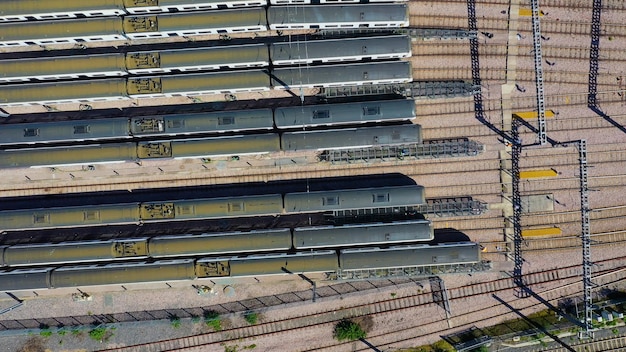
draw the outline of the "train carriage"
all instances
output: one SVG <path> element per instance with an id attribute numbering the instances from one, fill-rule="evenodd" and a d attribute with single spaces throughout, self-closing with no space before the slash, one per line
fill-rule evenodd
<path id="1" fill-rule="evenodd" d="M 291 193 L 285 194 L 284 201 L 285 211 L 288 213 L 298 213 L 353 209 L 361 209 L 380 208 L 402 206 L 412 206 L 425 203 L 424 192 L 423 187 L 413 185 L 405 186 L 343 190 Z"/>
<path id="2" fill-rule="evenodd" d="M 237 8 L 246 7 L 267 6 L 267 0 L 181 0 L 124 0 L 127 12 L 134 14 L 156 13 L 161 12 L 190 11 L 196 11 L 212 9 Z"/>
<path id="3" fill-rule="evenodd" d="M 269 195 L 261 195 L 240 197 L 184 200 L 173 202 L 175 209 L 175 215 L 170 219 L 150 219 L 142 216 L 142 221 L 163 220 L 181 220 L 200 219 L 223 218 L 249 216 L 273 216 L 282 213 L 282 196 L 279 194 L 271 194 Z"/>
<path id="4" fill-rule="evenodd" d="M 280 139 L 278 134 L 259 134 L 257 135 L 250 135 L 208 138 L 209 139 L 190 139 L 179 141 L 172 141 L 172 157 L 181 159 L 186 158 L 211 157 L 232 156 L 253 155 L 266 154 L 280 151 Z"/>
<path id="5" fill-rule="evenodd" d="M 367 5 L 335 5 L 313 6 L 309 5 L 299 6 L 270 6 L 267 11 L 270 30 L 304 29 L 353 28 L 367 27 L 384 28 L 408 27 L 409 23 L 408 8 L 407 4 L 369 4 Z"/>
<path id="6" fill-rule="evenodd" d="M 127 39 L 125 35 L 121 20 L 118 18 L 85 18 L 81 19 L 67 20 L 34 22 L 4 23 L 0 23 L 0 47 L 25 46 L 34 44 L 41 45 L 58 44 L 82 42 L 123 40 Z"/>
<path id="7" fill-rule="evenodd" d="M 269 82 L 268 73 L 262 70 L 248 70 L 244 71 L 222 72 L 213 73 L 187 74 L 167 76 L 132 78 L 128 79 L 127 87 L 128 95 L 133 98 L 146 98 L 180 96 L 190 96 L 204 94 L 217 94 L 243 92 L 265 91 L 269 90 L 268 83 Z"/>
<path id="8" fill-rule="evenodd" d="M 151 116 L 130 118 L 130 134 L 137 136 L 162 135 L 174 135 L 200 133 L 225 132 L 234 132 L 256 130 L 271 130 L 273 125 L 273 117 L 271 109 L 255 109 L 251 110 L 240 110 L 198 113 L 165 115 L 156 117 Z"/>
<path id="9" fill-rule="evenodd" d="M 349 249 L 341 250 L 340 255 L 341 270 L 345 271 L 369 269 L 379 269 L 403 267 L 431 266 L 476 263 L 480 261 L 480 251 L 478 243 L 468 242 L 458 243 L 441 244 L 432 246 L 426 245 L 398 246 L 385 249 L 376 248 L 372 249 Z"/>
<path id="10" fill-rule="evenodd" d="M 196 255 L 211 255 L 229 253 L 247 252 L 268 251 L 288 251 L 291 247 L 291 233 L 289 229 L 279 229 L 277 230 L 263 230 L 247 232 L 219 233 L 196 235 L 174 236 L 162 236 L 151 238 L 148 243 L 150 255 L 153 257 L 162 257 Z"/>
<path id="11" fill-rule="evenodd" d="M 368 148 L 380 146 L 414 144 L 422 142 L 421 133 L 421 126 L 411 124 L 409 125 L 357 128 L 348 128 L 332 130 L 314 131 L 306 131 L 286 132 L 282 134 L 282 149 L 287 151 L 310 150 L 333 150 L 363 148 Z"/>
<path id="12" fill-rule="evenodd" d="M 384 244 L 406 242 L 429 241 L 433 239 L 434 235 L 431 222 L 427 220 L 413 220 L 388 223 L 360 224 L 337 226 L 323 226 L 315 227 L 295 228 L 293 235 L 293 244 L 296 249 L 327 248 L 346 246 L 357 246 L 377 244 Z"/>
<path id="13" fill-rule="evenodd" d="M 252 8 L 250 9 L 224 10 L 219 11 L 197 12 L 166 14 L 138 16 L 128 16 L 123 18 L 123 28 L 127 37 L 131 39 L 138 39 L 167 37 L 173 35 L 181 36 L 252 32 L 267 31 L 267 20 L 265 8 Z"/>
<path id="14" fill-rule="evenodd" d="M 123 55 L 117 54 L 99 54 L 101 55 L 45 57 L 3 60 L 2 65 L 3 69 L 0 72 L 0 82 L 24 82 L 32 80 L 50 80 L 73 79 L 83 77 L 100 77 L 123 76 L 127 74 L 123 57 Z"/>
<path id="15" fill-rule="evenodd" d="M 301 128 L 305 126 L 328 126 L 374 122 L 404 121 L 414 119 L 416 115 L 414 99 L 398 99 L 396 100 L 374 101 L 369 101 L 354 103 L 332 104 L 311 105 L 292 107 L 280 107 L 275 110 L 274 120 L 277 128 Z"/>
<path id="16" fill-rule="evenodd" d="M 67 242 L 55 244 L 40 244 L 18 245 L 5 248 L 2 263 L 5 266 L 15 266 L 78 263 L 115 260 L 134 258 L 135 259 L 148 257 L 147 238 L 141 239 L 129 239 L 110 241 L 95 241 Z"/>
<path id="17" fill-rule="evenodd" d="M 137 223 L 139 218 L 139 209 L 136 203 L 123 204 L 74 207 L 48 208 L 21 210 L 9 210 L 0 212 L 0 231 L 19 230 L 89 226 L 109 224 L 114 223 L 120 224 L 127 223 Z"/>
<path id="18" fill-rule="evenodd" d="M 272 86 L 276 89 L 286 89 L 291 90 L 295 89 L 338 86 L 392 83 L 406 83 L 412 80 L 411 66 L 409 62 L 403 61 L 390 62 L 364 63 L 357 64 L 312 66 L 290 68 L 277 68 L 272 71 Z"/>
<path id="19" fill-rule="evenodd" d="M 15 291 L 24 290 L 43 289 L 50 288 L 50 280 L 53 268 L 22 268 L 13 270 L 0 272 L 0 290 L 5 291 Z"/>
<path id="20" fill-rule="evenodd" d="M 0 22 L 23 21 L 28 21 L 30 17 L 40 20 L 62 19 L 73 18 L 80 16 L 90 17 L 99 16 L 118 16 L 126 13 L 123 0 L 47 0 L 43 1 L 39 0 L 24 0 L 10 1 L 0 1 Z M 133 0 L 126 0 L 127 3 Z"/>
<path id="21" fill-rule="evenodd" d="M 277 66 L 284 65 L 310 64 L 319 62 L 326 63 L 363 60 L 367 59 L 377 60 L 407 58 L 411 56 L 411 42 L 409 36 L 399 35 L 388 35 L 390 36 L 378 37 L 348 38 L 319 40 L 300 40 L 271 44 L 270 49 L 272 63 Z"/>
<path id="22" fill-rule="evenodd" d="M 27 167 L 53 167 L 71 165 L 104 164 L 107 163 L 121 163 L 132 160 L 137 160 L 137 148 L 135 143 L 127 142 L 129 143 L 121 143 L 94 145 L 89 145 L 66 147 L 46 147 L 6 150 L 0 151 L 0 168 Z"/>
<path id="23" fill-rule="evenodd" d="M 241 258 L 241 257 L 206 259 L 202 259 L 198 260 L 198 264 L 208 265 L 218 263 L 228 263 L 229 268 L 228 272 L 230 277 L 244 277 L 270 275 L 279 275 L 322 272 L 334 272 L 337 268 L 337 254 L 333 251 L 316 251 L 314 252 L 308 252 L 292 254 L 275 254 L 253 255 Z M 210 277 L 198 273 L 199 278 Z"/>
<path id="24" fill-rule="evenodd" d="M 128 72 L 133 74 L 150 73 L 158 73 L 178 71 L 220 70 L 225 67 L 236 69 L 238 68 L 265 67 L 269 65 L 269 53 L 266 44 L 250 44 L 252 45 L 228 46 L 201 48 L 136 52 L 130 52 L 125 55 L 125 66 Z"/>
<path id="25" fill-rule="evenodd" d="M 194 261 L 190 259 L 183 260 L 163 260 L 150 263 L 143 262 L 131 263 L 117 263 L 86 266 L 66 267 L 62 267 L 55 269 L 51 276 L 50 284 L 50 288 L 76 287 L 134 283 L 155 282 L 189 280 L 195 279 L 195 270 Z"/>
<path id="26" fill-rule="evenodd" d="M 4 124 L 0 130 L 0 145 L 27 144 L 59 142 L 82 141 L 112 139 L 129 138 L 128 129 L 128 119 L 124 118 L 113 118 L 111 119 L 79 120 L 68 121 L 35 123 L 13 124 Z"/>

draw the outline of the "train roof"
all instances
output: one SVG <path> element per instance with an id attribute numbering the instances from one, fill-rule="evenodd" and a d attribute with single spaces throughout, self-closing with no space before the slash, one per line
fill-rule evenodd
<path id="1" fill-rule="evenodd" d="M 275 110 L 275 123 L 278 128 L 294 128 L 306 126 L 350 124 L 372 122 L 386 121 L 409 120 L 415 118 L 415 103 L 413 99 L 395 99 L 397 100 L 368 101 L 352 103 L 334 104 L 326 104 L 286 107 L 280 107 Z"/>
<path id="2" fill-rule="evenodd" d="M 408 221 L 387 223 L 371 224 L 365 224 L 342 226 L 331 226 L 304 228 L 296 228 L 294 231 L 294 247 L 298 249 L 364 245 L 379 244 L 387 244 L 403 242 L 430 241 L 434 238 L 431 222 L 427 220 L 419 220 L 415 221 Z"/>
<path id="3" fill-rule="evenodd" d="M 314 251 L 291 254 L 279 254 L 253 255 L 242 258 L 241 257 L 199 260 L 198 263 L 214 262 L 219 261 L 229 261 L 230 267 L 230 276 L 235 277 L 239 277 L 265 275 L 277 275 L 336 271 L 338 265 L 336 251 Z"/>
<path id="4" fill-rule="evenodd" d="M 0 168 L 23 167 L 47 167 L 67 165 L 80 165 L 110 163 L 118 163 L 136 159 L 136 143 L 121 143 L 64 147 L 43 147 L 0 151 Z"/>
<path id="5" fill-rule="evenodd" d="M 32 269 L 19 269 L 7 271 L 0 271 L 0 290 L 6 291 L 41 289 L 49 288 L 49 275 L 52 268 L 34 268 Z"/>
<path id="6" fill-rule="evenodd" d="M 26 16 L 37 17 L 35 18 L 43 19 L 75 17 L 76 14 L 90 15 L 111 16 L 125 14 L 123 0 L 90 0 L 86 1 L 66 0 L 48 0 L 44 1 L 38 0 L 20 0 L 18 1 L 0 1 L 0 20 L 11 21 L 28 20 Z"/>
<path id="7" fill-rule="evenodd" d="M 401 83 L 410 82 L 412 78 L 411 66 L 409 62 L 403 61 L 397 61 L 395 62 L 383 62 L 340 65 L 311 66 L 292 68 L 277 68 L 272 71 L 272 86 L 276 89 L 286 89 L 323 87 L 368 84 L 389 83 Z"/>
<path id="8" fill-rule="evenodd" d="M 253 31 L 263 31 L 267 30 L 267 22 L 266 13 L 264 8 L 249 8 L 247 9 L 240 9 L 213 11 L 191 12 L 184 13 L 182 12 L 153 15 L 137 16 L 126 16 L 123 21 L 123 25 L 124 31 L 129 38 L 143 38 L 158 37 L 170 35 L 178 35 L 180 36 L 202 34 L 212 34 Z"/>
<path id="9" fill-rule="evenodd" d="M 423 187 L 415 185 L 409 185 L 407 186 L 400 186 L 373 188 L 310 192 L 290 193 L 286 194 L 284 200 L 286 213 L 294 213 L 316 211 L 325 211 L 351 209 L 362 209 L 392 207 L 403 206 L 412 206 L 425 203 Z"/>
<path id="10" fill-rule="evenodd" d="M 211 255 L 229 253 L 247 252 L 268 251 L 285 251 L 291 248 L 291 233 L 289 229 L 280 229 L 276 230 L 261 230 L 246 232 L 224 233 L 205 234 L 199 235 L 171 236 L 162 236 L 151 238 L 149 242 L 150 255 L 155 257 L 168 256 L 197 255 Z"/>
<path id="11" fill-rule="evenodd" d="M 378 27 L 389 27 L 408 26 L 408 7 L 404 4 L 354 4 L 352 5 L 310 5 L 288 6 L 272 6 L 268 8 L 268 20 L 271 29 L 321 28 L 348 28 L 365 26 Z"/>
<path id="12" fill-rule="evenodd" d="M 134 13 L 165 12 L 172 8 L 182 11 L 216 9 L 225 7 L 230 8 L 236 7 L 253 6 L 263 6 L 267 4 L 267 0 L 161 0 L 149 2 L 142 0 L 125 0 L 127 12 Z"/>
<path id="13" fill-rule="evenodd" d="M 102 55 L 68 56 L 52 57 L 26 58 L 3 60 L 3 69 L 0 73 L 0 82 L 17 82 L 35 79 L 59 79 L 74 78 L 86 76 L 90 77 L 95 76 L 120 76 L 126 74 L 124 63 L 123 55 L 119 54 L 100 54 Z"/>
<path id="14" fill-rule="evenodd" d="M 349 249 L 341 250 L 340 259 L 342 270 L 379 269 L 385 268 L 440 265 L 474 263 L 480 261 L 479 247 L 476 243 L 470 242 L 431 246 L 425 245 L 398 246 L 384 249 L 377 248 L 359 249 Z"/>
<path id="15" fill-rule="evenodd" d="M 115 78 L 113 79 L 59 82 L 21 84 L 17 85 L 13 84 L 0 86 L 0 105 L 13 106 L 25 105 L 37 103 L 50 104 L 56 103 L 107 100 L 115 100 L 126 99 L 126 80 L 123 78 Z"/>
<path id="16" fill-rule="evenodd" d="M 0 145 L 23 144 L 69 141 L 99 139 L 128 138 L 128 119 L 124 118 L 113 118 L 111 119 L 80 120 L 38 123 L 4 124 L 0 130 Z"/>
<path id="17" fill-rule="evenodd" d="M 224 67 L 235 68 L 240 68 L 262 66 L 267 66 L 269 63 L 269 53 L 265 44 L 250 44 L 252 45 L 229 46 L 221 46 L 202 48 L 154 51 L 130 52 L 126 54 L 126 67 L 128 71 L 133 73 L 156 72 L 165 72 L 173 70 L 189 70 L 207 69 L 216 70 Z"/>
<path id="18" fill-rule="evenodd" d="M 411 56 L 411 43 L 408 36 L 400 35 L 389 35 L 391 36 L 377 37 L 351 38 L 316 40 L 300 40 L 278 43 L 273 43 L 270 47 L 272 61 L 274 65 L 292 65 L 306 63 L 347 61 L 362 60 L 366 58 L 377 59 L 405 58 Z"/>
<path id="19" fill-rule="evenodd" d="M 408 124 L 409 125 L 371 127 L 349 128 L 320 131 L 308 131 L 286 132 L 282 134 L 282 145 L 284 150 L 322 150 L 368 148 L 378 146 L 422 143 L 420 125 Z"/>
<path id="20" fill-rule="evenodd" d="M 120 40 L 125 39 L 121 18 L 110 17 L 112 18 L 87 18 L 66 20 L 46 21 L 33 21 L 13 23 L 4 23 L 0 24 L 0 46 L 6 46 L 29 45 L 30 42 L 43 45 L 54 43 L 64 43 L 73 42 L 78 39 L 86 41 L 97 40 Z"/>
<path id="21" fill-rule="evenodd" d="M 231 156 L 265 154 L 280 151 L 280 140 L 278 134 L 257 134 L 253 135 L 246 135 L 222 137 L 214 137 L 203 139 L 189 139 L 171 142 L 172 154 L 173 158 L 187 158 L 208 157 Z"/>

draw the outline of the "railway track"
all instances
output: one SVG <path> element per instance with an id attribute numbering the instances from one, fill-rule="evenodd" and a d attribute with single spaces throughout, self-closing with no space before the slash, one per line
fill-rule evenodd
<path id="1" fill-rule="evenodd" d="M 579 236 L 566 236 L 562 237 L 534 238 L 528 239 L 524 239 L 522 246 L 524 252 L 531 251 L 547 251 L 569 249 L 581 247 L 581 240 Z M 613 231 L 615 232 L 597 233 L 591 235 L 594 247 L 599 246 L 608 246 L 626 242 L 626 231 Z M 497 250 L 497 248 L 505 248 L 507 243 L 503 241 L 494 241 L 490 242 L 480 242 L 487 249 L 482 253 L 506 253 L 502 250 Z"/>
<path id="2" fill-rule="evenodd" d="M 578 9 L 584 10 L 593 8 L 588 1 L 580 0 L 542 0 L 540 4 L 542 8 L 555 8 Z M 602 3 L 602 9 L 609 9 L 626 10 L 626 4 L 620 0 L 604 0 Z M 509 5 L 510 1 L 508 0 L 492 0 L 484 1 L 480 0 L 479 7 L 486 7 L 494 5 Z M 466 5 L 468 2 L 461 0 L 442 0 L 437 3 L 448 4 L 459 4 Z M 521 6 L 524 6 L 523 2 Z"/>
<path id="3" fill-rule="evenodd" d="M 369 315 L 375 317 L 391 313 L 396 313 L 415 308 L 421 308 L 435 304 L 431 292 L 424 293 L 416 292 L 402 297 L 397 297 L 385 300 L 347 306 L 334 310 L 326 311 L 279 320 L 264 322 L 251 326 L 241 326 L 216 332 L 175 339 L 105 350 L 102 351 L 183 351 L 198 347 L 221 346 L 251 338 L 258 339 L 267 336 L 277 337 L 282 333 L 294 332 L 301 329 L 324 328 L 331 331 L 333 324 L 343 319 Z M 466 300 L 475 296 L 506 291 L 515 287 L 513 282 L 509 277 L 485 282 L 480 282 L 455 288 L 448 289 L 449 301 Z M 575 284 L 574 280 L 579 281 L 579 271 L 577 266 L 562 268 L 527 274 L 525 278 L 529 287 L 552 283 L 555 279 L 567 282 L 563 287 Z M 616 272 L 613 268 L 620 262 L 614 259 L 602 262 L 604 270 L 595 275 L 615 273 L 622 273 L 622 269 Z M 329 343 L 319 342 L 314 345 L 311 350 L 320 350 L 326 348 L 333 348 L 343 344 L 333 341 Z M 388 338 L 387 335 L 397 333 L 398 331 L 395 326 L 393 332 L 382 333 L 378 332 L 368 336 L 368 340 L 378 338 Z M 478 309 L 470 313 L 464 313 L 451 319 L 456 319 L 482 310 Z M 434 317 L 429 320 L 439 321 L 439 317 Z M 418 327 L 434 323 L 429 322 Z M 393 341 L 399 341 L 395 337 Z M 423 321 L 428 319 L 415 320 Z"/>

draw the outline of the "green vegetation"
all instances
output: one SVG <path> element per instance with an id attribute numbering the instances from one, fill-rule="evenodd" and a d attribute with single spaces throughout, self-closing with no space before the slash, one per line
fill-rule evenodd
<path id="1" fill-rule="evenodd" d="M 364 338 L 366 337 L 366 332 L 362 329 L 360 325 L 352 321 L 348 320 L 342 320 L 335 326 L 334 333 L 334 337 L 339 341 L 343 341 L 345 340 L 352 341 Z"/>
<path id="2" fill-rule="evenodd" d="M 113 335 L 112 329 L 113 330 L 116 328 L 109 328 L 105 326 L 101 326 L 91 329 L 88 333 L 91 339 L 101 342 L 106 341 Z"/>
<path id="3" fill-rule="evenodd" d="M 205 311 L 204 314 L 204 320 L 207 326 L 211 327 L 216 331 L 220 331 L 222 328 L 221 324 L 221 320 L 218 312 L 214 311 Z"/>
<path id="4" fill-rule="evenodd" d="M 63 328 L 60 329 L 56 332 L 61 336 L 63 336 L 67 334 L 67 330 Z"/>
<path id="5" fill-rule="evenodd" d="M 192 317 L 192 321 L 193 323 L 197 323 L 200 322 L 201 318 L 198 316 L 193 315 Z"/>
<path id="6" fill-rule="evenodd" d="M 248 324 L 253 325 L 257 324 L 258 320 L 258 314 L 254 312 L 249 311 L 244 314 L 244 318 Z"/>
<path id="7" fill-rule="evenodd" d="M 441 340 L 431 345 L 427 345 L 414 348 L 404 349 L 397 351 L 400 352 L 454 352 L 455 350 L 450 344 L 443 340 Z"/>
<path id="8" fill-rule="evenodd" d="M 40 335 L 43 337 L 49 337 L 53 334 L 51 330 L 47 329 L 43 329 L 40 331 Z"/>
<path id="9" fill-rule="evenodd" d="M 180 328 L 181 324 L 181 320 L 178 316 L 174 315 L 170 315 L 169 318 L 171 325 L 175 328 Z"/>
<path id="10" fill-rule="evenodd" d="M 224 352 L 239 352 L 239 345 L 229 346 L 222 344 L 224 347 Z M 243 350 L 251 350 L 257 347 L 256 344 L 250 344 L 252 345 L 243 346 Z"/>
<path id="11" fill-rule="evenodd" d="M 77 336 L 81 335 L 82 333 L 83 332 L 79 329 L 74 329 L 71 331 L 72 335 Z"/>

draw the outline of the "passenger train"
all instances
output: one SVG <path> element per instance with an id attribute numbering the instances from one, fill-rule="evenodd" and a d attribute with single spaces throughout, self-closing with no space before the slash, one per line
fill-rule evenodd
<path id="1" fill-rule="evenodd" d="M 135 137 L 154 137 L 197 134 L 272 130 L 274 126 L 279 130 L 323 126 L 338 126 L 368 123 L 410 121 L 416 117 L 415 102 L 411 99 L 394 99 L 348 103 L 307 105 L 269 109 L 236 110 L 212 112 L 133 117 L 34 123 L 6 124 L 0 126 L 0 146 L 81 141 L 100 141 L 129 139 Z"/>
<path id="2" fill-rule="evenodd" d="M 213 258 L 164 260 L 53 267 L 7 269 L 0 272 L 0 291 L 30 290 L 124 284 L 147 282 L 161 282 L 186 280 L 247 277 L 309 273 L 342 273 L 391 268 L 408 268 L 476 264 L 480 262 L 480 249 L 478 243 L 468 242 L 433 245 L 420 245 L 398 246 L 387 248 L 366 248 L 300 252 L 293 254 L 262 254 Z"/>
<path id="3" fill-rule="evenodd" d="M 338 28 L 360 28 L 364 27 L 383 28 L 407 27 L 409 23 L 408 8 L 406 4 L 392 4 L 319 5 L 287 6 L 271 6 L 267 8 L 230 9 L 217 11 L 202 11 L 141 15 L 129 15 L 121 17 L 92 17 L 46 21 L 4 22 L 0 24 L 0 47 L 12 47 L 19 46 L 143 39 L 176 36 L 194 36 L 199 35 L 256 32 L 275 30 Z M 3 17 L 12 17 L 17 18 L 21 16 L 17 14 Z M 3 2 L 8 5 L 14 2 Z"/>
<path id="4" fill-rule="evenodd" d="M 292 41 L 267 44 L 230 45 L 181 49 L 101 53 L 93 55 L 86 54 L 66 56 L 60 55 L 49 57 L 23 58 L 2 60 L 2 69 L 0 73 L 0 83 L 25 82 L 36 80 L 58 80 L 88 77 L 97 78 L 144 74 L 158 74 L 174 72 L 189 72 L 205 70 L 212 70 L 258 68 L 266 68 L 271 64 L 275 66 L 297 65 L 319 63 L 333 63 L 345 61 L 351 61 L 406 58 L 411 56 L 410 37 L 403 35 L 390 35 L 354 38 L 315 40 L 297 39 Z"/>
<path id="5" fill-rule="evenodd" d="M 303 192 L 235 197 L 118 204 L 80 206 L 0 211 L 0 231 L 15 231 L 37 229 L 78 227 L 123 224 L 138 224 L 169 221 L 185 221 L 197 219 L 213 219 L 258 216 L 276 216 L 282 214 L 295 214 L 324 212 L 337 210 L 408 207 L 425 203 L 424 190 L 420 185 L 401 186 L 327 191 Z"/>
<path id="6" fill-rule="evenodd" d="M 0 86 L 0 106 L 16 106 L 37 104 L 77 103 L 165 97 L 268 91 L 272 89 L 285 90 L 295 90 L 307 88 L 371 84 L 381 84 L 406 83 L 412 81 L 412 72 L 410 63 L 406 61 L 396 61 L 394 62 L 382 62 L 279 68 L 268 70 L 257 69 L 223 72 L 211 72 L 188 74 L 161 75 L 140 77 L 94 79 L 32 84 L 9 84 Z"/>
<path id="7" fill-rule="evenodd" d="M 216 157 L 237 157 L 243 155 L 257 155 L 285 151 L 359 149 L 395 145 L 409 145 L 422 143 L 421 126 L 413 124 L 391 126 L 348 128 L 327 130 L 274 133 L 198 138 L 131 142 L 65 146 L 42 146 L 17 149 L 0 150 L 0 168 L 29 167 L 54 167 L 72 165 L 84 165 L 131 162 L 139 162 L 150 159 L 175 159 L 198 158 L 210 159 Z"/>
<path id="8" fill-rule="evenodd" d="M 434 236 L 430 220 L 409 220 L 389 223 L 359 224 L 338 226 L 305 227 L 290 229 L 259 230 L 247 232 L 234 232 L 193 235 L 161 236 L 149 238 L 121 239 L 102 241 L 65 242 L 56 244 L 31 244 L 0 247 L 0 265 L 13 267 L 58 264 L 98 262 L 120 260 L 193 256 L 203 256 L 258 252 L 286 252 L 292 249 L 300 250 L 324 248 L 329 248 L 416 242 L 433 240 Z"/>
<path id="9" fill-rule="evenodd" d="M 268 5 L 288 5 L 311 4 L 312 0 L 182 0 L 91 0 L 87 1 L 81 0 L 22 0 L 18 1 L 6 1 L 0 2 L 0 22 L 61 19 L 81 17 L 121 16 L 131 14 L 143 14 L 168 12 L 199 11 L 211 9 L 218 9 L 267 6 Z M 363 3 L 363 0 L 319 0 L 319 4 Z M 396 2 L 408 0 L 369 0 L 365 2 Z"/>

